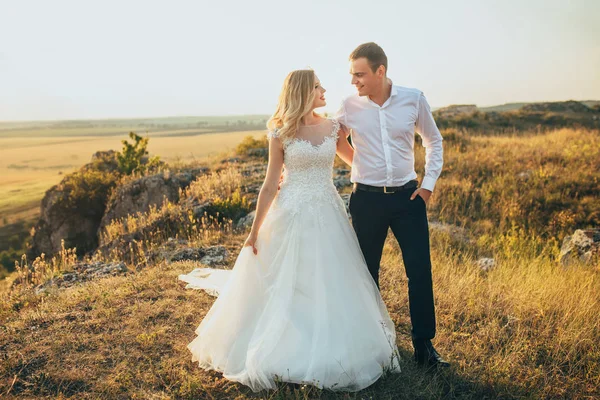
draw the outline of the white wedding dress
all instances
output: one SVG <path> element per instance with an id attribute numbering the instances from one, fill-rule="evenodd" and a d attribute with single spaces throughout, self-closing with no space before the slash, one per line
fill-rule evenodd
<path id="1" fill-rule="evenodd" d="M 259 231 L 256 246 L 259 254 L 254 255 L 251 247 L 243 247 L 232 270 L 200 268 L 178 278 L 188 283 L 186 288 L 202 289 L 218 297 L 196 330 L 197 337 L 187 346 L 202 369 L 222 371 L 224 378 L 243 383 L 256 391 L 276 388 L 276 380 L 317 386 L 334 390 L 358 391 L 374 383 L 384 371 L 399 372 L 395 329 L 375 283 L 369 273 L 356 237 L 345 210 L 345 206 L 332 181 L 332 173 L 339 127 L 338 121 L 326 119 L 305 138 L 296 137 L 284 143 L 284 179 Z M 268 133 L 270 137 L 278 135 L 276 131 Z"/>

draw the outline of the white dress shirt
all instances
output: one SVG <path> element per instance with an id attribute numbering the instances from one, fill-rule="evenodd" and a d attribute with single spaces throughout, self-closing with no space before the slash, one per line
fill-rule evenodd
<path id="1" fill-rule="evenodd" d="M 429 104 L 420 90 L 398 86 L 392 84 L 391 95 L 381 107 L 366 96 L 355 94 L 344 99 L 335 117 L 341 123 L 351 130 L 351 136 L 354 152 L 351 175 L 351 181 L 374 186 L 400 186 L 418 177 L 414 168 L 414 138 L 415 130 L 422 138 L 422 142 L 426 150 L 425 174 L 420 187 L 432 191 L 441 172 L 443 164 L 443 154 L 442 137 L 432 116 Z"/>

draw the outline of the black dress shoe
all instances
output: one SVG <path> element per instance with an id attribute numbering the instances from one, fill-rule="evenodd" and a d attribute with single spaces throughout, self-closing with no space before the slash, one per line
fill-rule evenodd
<path id="1" fill-rule="evenodd" d="M 429 367 L 433 366 L 440 367 L 449 367 L 450 363 L 446 362 L 435 349 L 429 339 L 413 339 L 413 345 L 415 349 L 414 354 L 414 359 L 416 363 L 420 365 Z"/>

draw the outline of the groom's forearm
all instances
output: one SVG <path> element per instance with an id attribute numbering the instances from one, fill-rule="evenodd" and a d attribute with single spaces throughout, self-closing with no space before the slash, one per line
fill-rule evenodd
<path id="1" fill-rule="evenodd" d="M 336 153 L 347 165 L 351 167 L 353 162 L 354 150 L 351 146 L 346 138 L 343 137 L 338 140 L 337 150 Z"/>

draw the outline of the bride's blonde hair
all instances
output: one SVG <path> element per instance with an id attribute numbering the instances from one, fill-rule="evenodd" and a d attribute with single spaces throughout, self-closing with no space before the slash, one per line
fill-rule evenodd
<path id="1" fill-rule="evenodd" d="M 279 128 L 279 136 L 282 141 L 293 138 L 300 126 L 302 118 L 311 112 L 316 92 L 314 87 L 316 79 L 314 71 L 310 69 L 296 70 L 289 73 L 284 82 L 279 98 L 276 110 L 267 123 L 267 128 L 272 131 Z"/>

